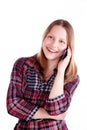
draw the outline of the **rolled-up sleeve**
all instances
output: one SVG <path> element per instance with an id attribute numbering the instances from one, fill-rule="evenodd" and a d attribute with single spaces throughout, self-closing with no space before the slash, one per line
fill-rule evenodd
<path id="1" fill-rule="evenodd" d="M 73 81 L 69 82 L 68 83 L 64 85 L 64 94 L 61 95 L 53 99 L 47 99 L 45 103 L 44 108 L 50 115 L 58 115 L 66 111 L 70 105 L 71 100 L 74 93 L 77 87 L 77 84 L 78 86 L 80 79 L 79 81 L 79 77 L 77 74 L 77 76 Z"/>
<path id="2" fill-rule="evenodd" d="M 17 60 L 14 65 L 13 68 L 11 75 L 11 78 L 7 94 L 7 109 L 8 113 L 20 119 L 27 120 L 31 119 L 34 114 L 35 114 L 38 109 L 38 105 L 37 107 L 36 105 L 31 103 L 32 102 L 27 102 L 25 99 L 24 101 L 22 89 L 23 87 L 23 64 L 24 62 L 22 57 L 21 59 Z"/>

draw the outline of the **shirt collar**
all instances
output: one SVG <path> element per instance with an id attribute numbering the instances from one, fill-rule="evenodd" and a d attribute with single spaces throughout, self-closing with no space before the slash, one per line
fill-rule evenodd
<path id="1" fill-rule="evenodd" d="M 37 58 L 37 54 L 35 54 L 35 55 L 28 58 L 27 63 L 29 66 L 34 67 L 35 71 L 37 71 L 37 73 L 40 69 L 39 62 L 38 64 Z"/>

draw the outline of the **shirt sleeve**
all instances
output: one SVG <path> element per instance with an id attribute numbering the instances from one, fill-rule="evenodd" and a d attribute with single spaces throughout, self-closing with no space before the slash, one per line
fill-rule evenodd
<path id="1" fill-rule="evenodd" d="M 58 115 L 66 111 L 70 105 L 71 100 L 75 90 L 76 90 L 77 86 L 78 85 L 80 80 L 79 81 L 79 77 L 77 74 L 77 77 L 72 81 L 64 85 L 64 94 L 61 95 L 53 99 L 47 99 L 45 103 L 44 108 L 50 115 Z"/>
<path id="2" fill-rule="evenodd" d="M 24 101 L 22 88 L 24 87 L 23 84 L 24 86 L 23 79 L 23 58 L 20 58 L 22 59 L 16 61 L 13 67 L 12 73 L 11 74 L 11 78 L 7 94 L 7 109 L 8 113 L 20 119 L 26 120 L 30 120 L 32 117 L 36 112 L 39 108 L 36 105 L 31 103 L 32 102 L 27 102 L 25 99 Z"/>

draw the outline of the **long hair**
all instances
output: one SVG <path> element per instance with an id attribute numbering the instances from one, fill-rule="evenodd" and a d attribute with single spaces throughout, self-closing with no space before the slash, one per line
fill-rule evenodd
<path id="1" fill-rule="evenodd" d="M 43 36 L 42 42 L 43 42 L 47 35 L 50 31 L 55 25 L 58 25 L 62 27 L 66 30 L 68 38 L 68 46 L 70 47 L 72 55 L 69 63 L 65 71 L 64 79 L 64 83 L 66 83 L 74 79 L 77 74 L 77 68 L 76 64 L 74 60 L 74 31 L 72 26 L 68 21 L 61 19 L 57 20 L 56 20 L 51 23 L 47 28 L 44 33 Z M 38 59 L 40 64 L 43 70 L 44 68 L 45 70 L 46 64 L 46 59 L 43 52 L 42 48 L 41 46 L 41 50 L 39 54 L 39 58 Z"/>

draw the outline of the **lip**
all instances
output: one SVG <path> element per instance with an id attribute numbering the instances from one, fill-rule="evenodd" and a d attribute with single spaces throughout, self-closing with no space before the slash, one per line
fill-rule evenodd
<path id="1" fill-rule="evenodd" d="M 58 51 L 48 47 L 49 48 L 47 48 L 49 52 L 54 53 L 58 53 Z"/>

